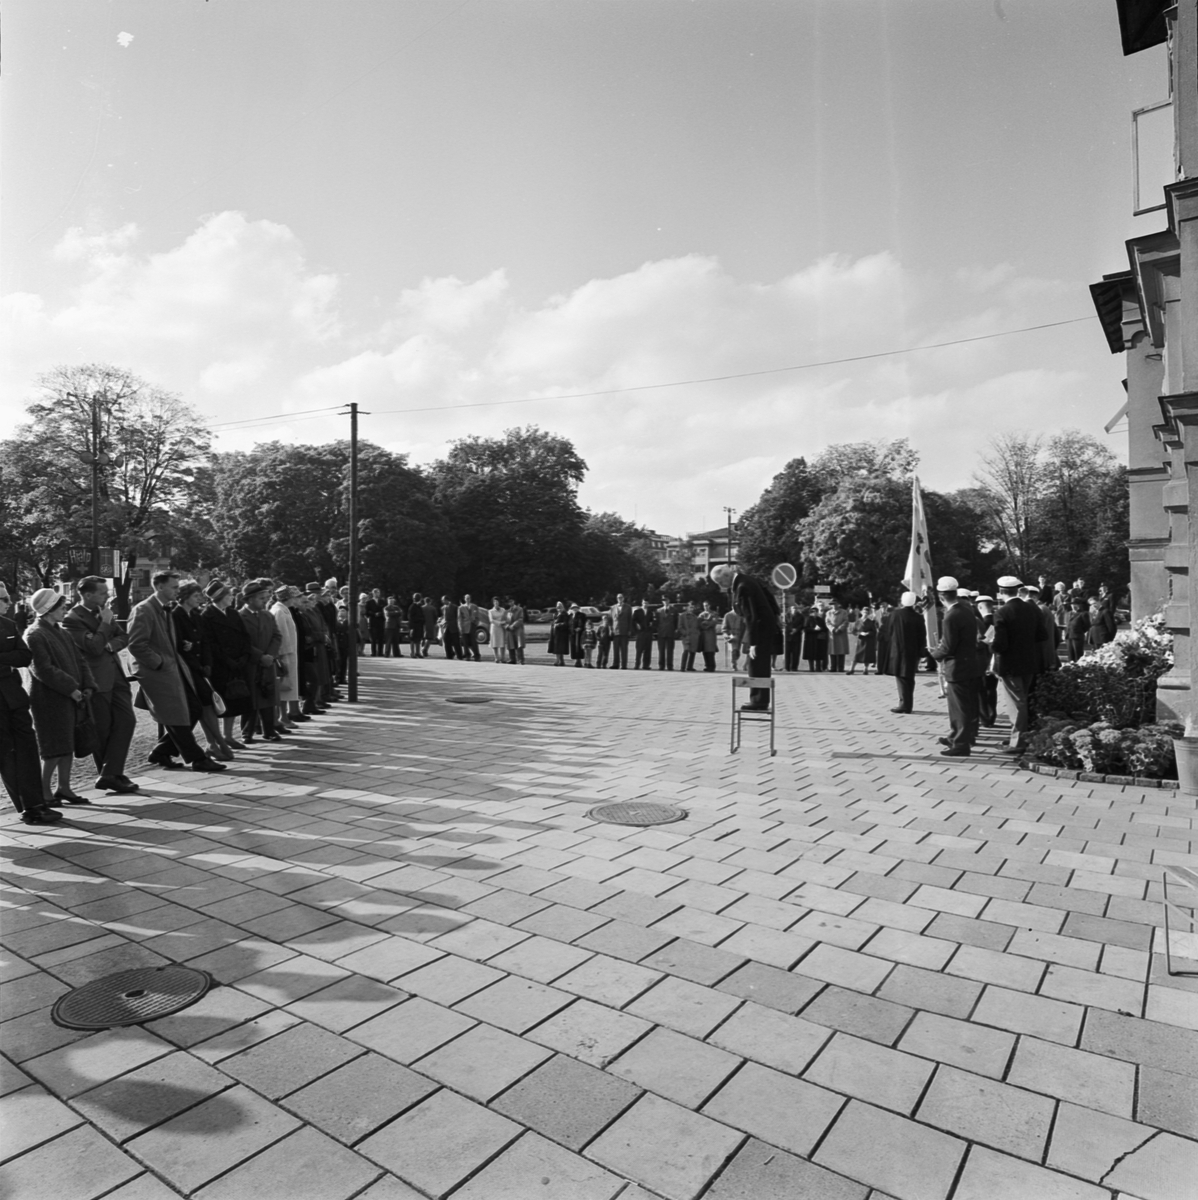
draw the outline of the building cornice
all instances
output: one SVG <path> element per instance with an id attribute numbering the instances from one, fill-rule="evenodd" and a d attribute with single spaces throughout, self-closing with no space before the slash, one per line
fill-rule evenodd
<path id="1" fill-rule="evenodd" d="M 1182 441 L 1181 427 L 1198 425 L 1198 390 L 1159 396 L 1159 402 L 1164 420 L 1162 424 L 1154 426 L 1154 432 L 1159 439 L 1170 445 L 1180 445 Z"/>

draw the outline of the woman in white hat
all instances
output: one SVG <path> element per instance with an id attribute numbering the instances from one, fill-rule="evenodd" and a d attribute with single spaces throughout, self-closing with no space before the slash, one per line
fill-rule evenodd
<path id="1" fill-rule="evenodd" d="M 95 682 L 87 665 L 71 637 L 58 626 L 68 610 L 66 596 L 52 588 L 41 588 L 28 601 L 36 619 L 23 636 L 32 655 L 31 713 L 42 762 L 42 787 L 45 804 L 59 808 L 63 803 L 86 804 L 91 803 L 71 789 L 71 775 L 75 746 L 75 729 L 78 710 L 95 689 Z M 57 771 L 58 787 L 52 791 L 50 786 Z"/>

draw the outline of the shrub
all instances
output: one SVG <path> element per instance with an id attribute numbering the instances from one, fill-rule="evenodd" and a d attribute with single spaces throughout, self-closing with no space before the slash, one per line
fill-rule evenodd
<path id="1" fill-rule="evenodd" d="M 1173 741 L 1183 733 L 1179 723 L 1152 724 L 1136 728 L 1118 728 L 1105 721 L 1082 724 L 1066 720 L 1048 720 L 1032 735 L 1028 752 L 1037 760 L 1057 766 L 1099 774 L 1136 775 L 1151 778 L 1177 778 Z"/>

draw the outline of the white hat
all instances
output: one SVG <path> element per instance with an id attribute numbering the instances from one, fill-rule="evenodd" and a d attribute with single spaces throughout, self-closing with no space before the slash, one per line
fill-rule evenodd
<path id="1" fill-rule="evenodd" d="M 938 579 L 936 586 L 937 592 L 944 592 L 957 591 L 959 587 L 958 581 L 954 577 L 948 576 L 943 576 Z"/>
<path id="2" fill-rule="evenodd" d="M 1017 589 L 1023 586 L 1021 581 L 1016 577 L 1009 575 L 1001 577 L 997 580 L 997 584 L 1000 589 L 1007 590 L 1012 590 Z"/>
<path id="3" fill-rule="evenodd" d="M 41 616 L 53 611 L 61 604 L 65 602 L 66 597 L 55 589 L 46 587 L 34 592 L 29 601 L 30 606 L 37 616 Z"/>
<path id="4" fill-rule="evenodd" d="M 900 606 L 913 607 L 917 601 L 917 597 L 915 593 L 910 591 L 905 591 L 900 598 Z"/>
<path id="5" fill-rule="evenodd" d="M 976 602 L 994 604 L 994 598 L 988 595 L 982 594 L 978 594 L 975 598 Z"/>
<path id="6" fill-rule="evenodd" d="M 1030 594 L 1040 595 L 1040 591 L 1039 587 L 1035 585 L 1024 585 L 1022 590 Z"/>

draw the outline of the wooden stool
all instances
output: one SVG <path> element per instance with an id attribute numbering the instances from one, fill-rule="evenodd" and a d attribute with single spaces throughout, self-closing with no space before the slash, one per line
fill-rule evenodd
<path id="1" fill-rule="evenodd" d="M 763 678 L 744 677 L 739 675 L 732 678 L 732 716 L 730 740 L 730 753 L 736 753 L 740 746 L 742 722 L 768 722 L 770 735 L 770 756 L 776 756 L 775 741 L 775 677 Z M 738 689 L 769 690 L 769 704 L 767 709 L 744 711 L 738 701 Z"/>

